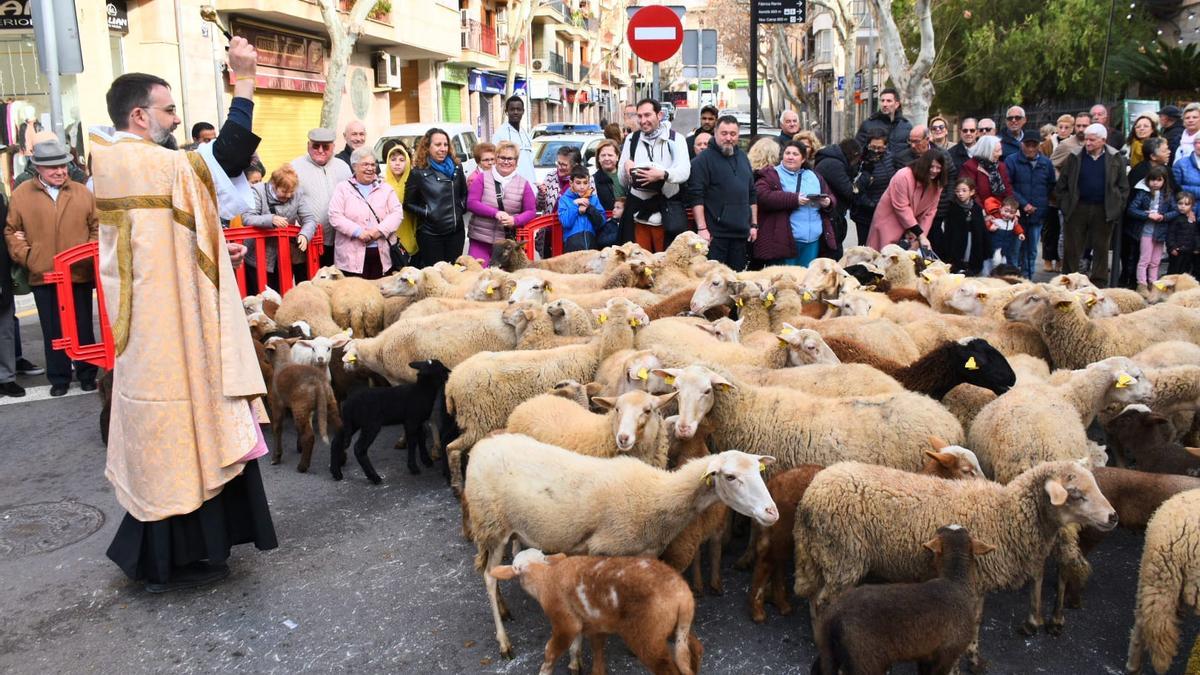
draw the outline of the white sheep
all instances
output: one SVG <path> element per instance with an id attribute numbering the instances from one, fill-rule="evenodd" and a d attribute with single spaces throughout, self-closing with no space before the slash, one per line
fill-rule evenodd
<path id="1" fill-rule="evenodd" d="M 681 366 L 696 362 L 718 365 L 732 365 L 736 364 L 775 368 L 782 367 L 788 360 L 788 346 L 775 339 L 763 343 L 743 344 L 724 341 L 700 328 L 709 324 L 702 319 L 686 317 L 668 317 L 653 321 L 638 335 L 637 342 L 638 349 L 653 349 L 661 358 L 668 354 L 674 355 L 674 359 L 664 359 L 664 363 Z"/>
<path id="2" fill-rule="evenodd" d="M 712 439 L 716 448 L 738 448 L 776 456 L 781 470 L 804 464 L 827 464 L 851 458 L 913 471 L 921 470 L 929 437 L 934 435 L 952 444 L 961 444 L 964 434 L 960 424 L 950 413 L 928 397 L 908 392 L 862 397 L 825 398 L 783 388 L 759 387 L 735 382 L 705 367 L 693 366 L 683 369 L 664 369 L 659 373 L 678 390 L 679 419 L 675 431 L 683 439 L 695 434 L 701 423 L 707 421 L 713 429 Z"/>
<path id="3" fill-rule="evenodd" d="M 691 461 L 672 473 L 626 457 L 606 459 L 584 456 L 519 435 L 503 434 L 484 439 L 474 447 L 467 471 L 463 501 L 471 537 L 477 548 L 475 567 L 484 575 L 501 653 L 511 658 L 513 649 L 501 621 L 501 602 L 496 583 L 488 571 L 500 564 L 510 540 L 516 535 L 524 547 L 571 554 L 648 556 L 656 558 L 696 515 L 718 501 L 768 527 L 779 517 L 761 476 L 761 469 L 773 462 L 773 458 L 732 451 Z"/>
<path id="4" fill-rule="evenodd" d="M 372 282 L 361 278 L 340 276 L 340 270 L 335 274 L 329 270 L 337 268 L 323 268 L 314 277 L 313 283 L 326 292 L 329 296 L 332 318 L 340 327 L 352 329 L 355 335 L 366 337 L 374 337 L 384 328 L 384 300 L 379 288 Z"/>
<path id="5" fill-rule="evenodd" d="M 303 321 L 310 327 L 314 335 L 330 337 L 344 330 L 333 319 L 329 295 L 312 281 L 304 281 L 290 289 L 284 297 L 276 313 L 275 322 L 280 325 L 291 325 L 296 322 Z"/>
<path id="6" fill-rule="evenodd" d="M 810 606 L 818 616 L 832 600 L 868 576 L 891 582 L 918 581 L 929 577 L 929 558 L 921 543 L 947 523 L 960 523 L 974 535 L 997 546 L 994 553 L 979 560 L 977 583 L 981 592 L 1018 588 L 1032 579 L 1031 608 L 1024 629 L 1029 632 L 1041 627 L 1041 584 L 1045 560 L 1056 543 L 1060 529 L 1069 525 L 1087 525 L 1110 531 L 1117 523 L 1117 514 L 1100 491 L 1090 471 L 1075 462 L 1044 463 L 1027 471 L 1007 485 L 978 480 L 948 481 L 936 477 L 915 475 L 887 467 L 847 461 L 818 472 L 798 505 L 794 527 L 796 564 L 794 592 L 810 599 Z M 968 651 L 972 665 L 979 666 L 978 635 Z"/>
<path id="7" fill-rule="evenodd" d="M 675 397 L 675 392 L 657 396 L 638 390 L 633 390 L 616 397 L 593 397 L 592 402 L 608 412 L 596 414 L 561 396 L 545 394 L 529 399 L 517 406 L 509 416 L 506 425 L 507 432 L 526 435 L 539 441 L 593 457 L 614 457 L 621 454 L 637 458 L 659 468 L 666 468 L 669 440 L 660 409 Z"/>
<path id="8" fill-rule="evenodd" d="M 544 305 L 553 322 L 555 334 L 565 336 L 574 336 L 589 335 L 593 333 L 592 313 L 570 299 L 558 299 Z"/>
<path id="9" fill-rule="evenodd" d="M 1137 600 L 1126 668 L 1126 673 L 1140 673 L 1144 653 L 1149 652 L 1154 670 L 1161 675 L 1168 670 L 1178 650 L 1180 616 L 1189 608 L 1194 612 L 1200 611 L 1200 498 L 1200 490 L 1190 490 L 1170 498 L 1157 509 L 1147 525 L 1144 548 L 1139 571 Z"/>
<path id="10" fill-rule="evenodd" d="M 1113 317 L 1089 320 L 1075 297 L 1065 290 L 1048 286 L 1035 286 L 1017 295 L 1006 307 L 1005 314 L 1009 320 L 1023 322 L 1033 326 L 1041 334 L 1055 367 L 1076 369 L 1112 356 L 1131 356 L 1157 342 L 1168 340 L 1200 342 L 1200 314 L 1183 307 L 1167 304 L 1155 305 L 1145 309 Z"/>
<path id="11" fill-rule="evenodd" d="M 618 351 L 605 359 L 598 368 L 594 380 L 597 390 L 597 395 L 613 397 L 621 395 L 629 391 L 640 390 L 655 394 L 666 393 L 673 390 L 655 371 L 665 365 L 651 350 L 630 350 Z"/>
<path id="12" fill-rule="evenodd" d="M 1200 345 L 1191 342 L 1177 341 L 1164 341 L 1152 345 L 1132 356 L 1131 359 L 1140 365 L 1147 368 L 1159 368 L 1180 365 L 1200 365 Z"/>

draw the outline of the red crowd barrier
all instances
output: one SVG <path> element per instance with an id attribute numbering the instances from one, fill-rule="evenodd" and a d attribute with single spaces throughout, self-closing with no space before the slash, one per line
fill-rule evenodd
<path id="1" fill-rule="evenodd" d="M 98 243 L 92 242 L 73 247 L 56 255 L 54 259 L 54 271 L 45 274 L 45 280 L 56 285 L 62 336 L 52 341 L 53 348 L 64 351 L 73 360 L 90 363 L 111 370 L 115 359 L 114 343 L 99 272 Z M 229 228 L 224 231 L 226 240 L 255 247 L 256 260 L 265 261 L 266 241 L 276 240 L 278 254 L 276 268 L 279 272 L 281 296 L 295 284 L 292 277 L 291 242 L 299 232 L 299 227 L 292 226 L 287 228 L 267 229 L 244 227 Z M 95 285 L 97 294 L 100 343 L 80 345 L 70 270 L 73 264 L 89 261 L 95 272 Z M 311 278 L 320 266 L 319 259 L 324 247 L 321 228 L 318 228 L 306 251 L 308 273 Z M 245 267 L 241 266 L 236 271 L 240 295 L 245 296 Z M 259 265 L 256 269 L 260 289 L 266 287 L 267 273 L 265 265 Z"/>
<path id="2" fill-rule="evenodd" d="M 527 258 L 531 261 L 535 259 L 536 250 L 535 241 L 536 232 L 546 231 L 546 236 L 550 237 L 552 257 L 563 253 L 562 228 L 556 214 L 552 213 L 536 217 L 517 229 L 516 237 L 518 242 L 524 243 Z"/>

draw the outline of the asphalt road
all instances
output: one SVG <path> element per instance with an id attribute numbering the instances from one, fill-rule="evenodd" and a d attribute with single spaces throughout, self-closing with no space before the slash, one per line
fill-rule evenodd
<path id="1" fill-rule="evenodd" d="M 461 538 L 459 509 L 439 474 L 407 475 L 402 454 L 391 448 L 399 430 L 387 429 L 375 443 L 374 460 L 385 484 L 372 487 L 352 460 L 344 482 L 333 482 L 327 472 L 328 447 L 319 445 L 310 475 L 295 472 L 296 455 L 288 449 L 283 466 L 262 466 L 281 547 L 266 554 L 244 546 L 234 550 L 231 576 L 218 586 L 156 597 L 126 579 L 103 555 L 122 514 L 103 475 L 105 453 L 96 427 L 100 401 L 96 395 L 0 405 L 0 673 L 268 672 L 531 673 L 537 670 L 550 629 L 538 606 L 512 582 L 502 587 L 516 618 L 508 626 L 517 653 L 514 661 L 499 659 L 483 584 L 472 568 L 473 547 Z M 1094 575 L 1084 597 L 1086 610 L 1069 611 L 1063 636 L 1020 637 L 1014 630 L 1024 617 L 1026 594 L 1015 590 L 988 596 L 981 646 L 993 673 L 1121 674 L 1132 620 L 1141 535 L 1119 530 L 1093 554 Z M 725 596 L 699 599 L 695 631 L 705 646 L 705 673 L 807 673 L 814 652 L 804 603 L 789 617 L 779 617 L 771 607 L 767 625 L 750 623 L 745 606 L 749 574 L 728 567 L 745 544 L 737 539 L 725 553 Z M 637 672 L 629 653 L 614 638 L 608 647 L 611 672 Z M 1180 674 L 1200 623 L 1194 616 L 1184 623 L 1182 649 L 1170 673 Z M 40 362 L 36 323 L 27 318 L 23 329 L 27 353 Z M 567 673 L 564 658 L 556 672 Z"/>

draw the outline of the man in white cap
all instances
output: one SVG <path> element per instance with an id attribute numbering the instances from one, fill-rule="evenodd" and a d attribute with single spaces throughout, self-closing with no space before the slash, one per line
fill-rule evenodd
<path id="1" fill-rule="evenodd" d="M 1080 259 L 1085 247 L 1095 251 L 1089 276 L 1095 285 L 1102 287 L 1109 285 L 1109 246 L 1114 225 L 1121 219 L 1129 192 L 1125 157 L 1106 143 L 1109 130 L 1101 123 L 1093 123 L 1085 129 L 1082 147 L 1072 151 L 1062 166 L 1055 189 L 1058 204 L 1063 216 L 1063 251 L 1062 272 L 1067 273 L 1080 272 Z"/>
<path id="2" fill-rule="evenodd" d="M 332 129 L 316 128 L 309 131 L 308 136 L 307 154 L 293 160 L 291 164 L 299 179 L 299 185 L 310 212 L 314 214 L 322 229 L 324 244 L 321 262 L 324 266 L 333 265 L 333 229 L 329 223 L 328 208 L 336 184 L 351 179 L 352 172 L 348 164 L 334 156 L 333 149 L 335 134 Z M 302 251 L 307 249 L 307 241 L 297 241 Z"/>

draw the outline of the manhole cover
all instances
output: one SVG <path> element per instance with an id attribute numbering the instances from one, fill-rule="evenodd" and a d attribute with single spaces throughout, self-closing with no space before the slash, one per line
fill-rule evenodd
<path id="1" fill-rule="evenodd" d="M 27 504 L 0 511 L 0 560 L 11 560 L 56 550 L 82 540 L 98 530 L 103 524 L 105 515 L 98 509 L 86 504 L 68 501 Z"/>

